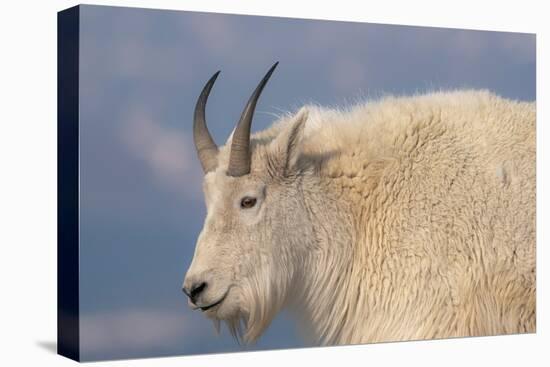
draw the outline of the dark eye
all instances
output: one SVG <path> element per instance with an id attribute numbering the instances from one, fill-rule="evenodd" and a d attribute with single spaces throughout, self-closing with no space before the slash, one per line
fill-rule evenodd
<path id="1" fill-rule="evenodd" d="M 252 197 L 244 197 L 241 201 L 241 208 L 246 209 L 248 209 L 254 207 L 256 203 L 257 199 Z"/>

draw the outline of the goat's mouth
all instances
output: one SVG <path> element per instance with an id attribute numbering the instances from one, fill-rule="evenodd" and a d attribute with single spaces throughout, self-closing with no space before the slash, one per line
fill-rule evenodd
<path id="1" fill-rule="evenodd" d="M 225 299 L 227 295 L 227 293 L 217 301 L 207 306 L 201 307 L 198 308 L 202 309 L 200 310 L 204 312 L 212 308 L 221 304 Z"/>

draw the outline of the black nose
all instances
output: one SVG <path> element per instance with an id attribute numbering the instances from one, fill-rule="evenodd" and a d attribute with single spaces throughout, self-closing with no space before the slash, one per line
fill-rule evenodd
<path id="1" fill-rule="evenodd" d="M 184 293 L 188 296 L 193 303 L 196 303 L 196 300 L 198 296 L 202 293 L 207 286 L 207 282 L 199 282 L 192 284 L 187 290 L 185 287 L 182 289 Z"/>

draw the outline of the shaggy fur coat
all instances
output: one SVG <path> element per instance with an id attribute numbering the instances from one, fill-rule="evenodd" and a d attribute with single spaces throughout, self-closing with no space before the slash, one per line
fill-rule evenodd
<path id="1" fill-rule="evenodd" d="M 535 332 L 535 103 L 510 101 L 485 91 L 458 91 L 401 98 L 389 97 L 378 102 L 359 105 L 344 111 L 308 106 L 299 160 L 306 171 L 303 190 L 312 222 L 320 224 L 314 230 L 314 236 L 324 251 L 306 260 L 305 273 L 290 299 L 298 300 L 292 307 L 299 315 L 314 342 L 324 344 L 341 344 Z M 253 137 L 257 148 L 287 128 L 290 118 Z M 331 222 L 336 228 L 324 225 Z"/>

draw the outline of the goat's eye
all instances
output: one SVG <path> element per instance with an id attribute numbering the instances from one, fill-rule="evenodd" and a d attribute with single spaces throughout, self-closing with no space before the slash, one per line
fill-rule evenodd
<path id="1" fill-rule="evenodd" d="M 241 201 L 241 208 L 246 209 L 248 209 L 254 207 L 256 203 L 257 199 L 252 197 L 244 197 Z"/>

